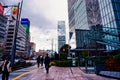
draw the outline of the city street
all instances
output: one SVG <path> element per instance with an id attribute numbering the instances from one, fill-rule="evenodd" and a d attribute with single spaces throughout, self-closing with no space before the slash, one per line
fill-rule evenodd
<path id="1" fill-rule="evenodd" d="M 77 67 L 58 67 L 52 66 L 50 69 L 49 73 L 47 75 L 44 68 L 45 67 L 41 67 L 38 69 L 36 65 L 29 68 L 26 68 L 12 72 L 10 75 L 10 80 L 115 80 L 117 79 L 112 79 L 96 75 L 97 74 L 87 74 L 82 71 Z M 0 76 L 1 78 L 1 74 Z"/>

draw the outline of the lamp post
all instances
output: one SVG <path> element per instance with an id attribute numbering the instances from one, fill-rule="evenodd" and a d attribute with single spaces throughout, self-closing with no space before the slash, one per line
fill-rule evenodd
<path id="1" fill-rule="evenodd" d="M 20 2 L 19 2 L 17 6 L 13 5 L 8 6 L 10 5 L 4 6 L 6 7 L 17 7 L 18 8 L 18 12 L 17 13 L 16 18 L 15 31 L 13 40 L 13 44 L 11 54 L 11 61 L 12 67 L 14 65 L 14 61 L 16 52 L 16 48 L 17 36 L 19 25 L 19 24 L 21 13 L 22 8 L 23 0 Z"/>
<path id="2" fill-rule="evenodd" d="M 50 40 L 51 42 L 51 51 L 53 56 L 53 49 L 54 39 L 53 38 L 51 39 L 47 39 L 47 41 Z"/>

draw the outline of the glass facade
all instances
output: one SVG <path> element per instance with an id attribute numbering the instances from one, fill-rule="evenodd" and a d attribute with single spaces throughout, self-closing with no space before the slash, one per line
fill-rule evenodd
<path id="1" fill-rule="evenodd" d="M 102 47 L 103 46 L 104 49 L 106 44 L 106 50 L 108 51 L 112 50 L 116 50 L 116 49 L 120 48 L 119 42 L 120 40 L 120 0 L 78 0 L 72 1 L 74 0 L 68 0 L 68 4 L 69 4 L 68 6 L 69 18 L 69 23 L 70 31 L 74 30 L 72 29 L 78 29 L 76 30 L 81 29 L 78 32 L 74 31 L 76 35 L 75 34 L 76 38 L 76 48 L 78 45 L 78 47 L 82 47 L 84 45 L 82 44 L 85 40 L 80 39 L 83 40 L 81 42 L 81 43 L 78 41 L 77 40 L 79 40 L 79 38 L 81 38 L 85 39 L 84 32 L 86 31 L 82 31 L 82 29 L 85 30 L 92 30 L 92 27 L 95 26 L 97 27 L 95 29 L 100 26 L 97 25 L 101 25 L 102 29 L 102 30 L 98 32 L 98 33 L 102 35 L 100 40 L 101 42 L 99 43 L 104 45 L 99 45 L 101 49 Z M 94 45 L 95 45 L 93 41 L 91 38 L 92 42 L 89 43 L 92 43 Z M 91 49 L 93 47 L 95 47 L 91 45 Z M 92 34 L 96 31 L 90 31 L 93 32 Z M 74 22 L 74 24 L 70 24 L 72 23 Z M 72 3 L 70 4 L 70 1 Z M 81 35 L 83 37 L 80 37 Z M 93 40 L 96 41 L 96 40 L 97 39 Z M 73 5 L 71 6 L 69 5 L 71 5 Z"/>
<path id="2" fill-rule="evenodd" d="M 7 18 L 1 14 L 0 15 L 0 55 L 1 57 L 3 53 L 5 48 L 6 35 L 7 27 Z"/>
<path id="3" fill-rule="evenodd" d="M 83 48 L 83 46 L 86 46 L 86 48 L 95 48 L 96 42 L 95 44 L 95 40 L 89 39 L 86 38 L 89 31 L 87 31 L 92 29 L 92 26 L 100 27 L 95 25 L 101 24 L 102 20 L 101 19 L 100 13 L 99 4 L 98 0 L 77 0 L 74 7 L 75 13 L 75 29 L 77 29 L 76 32 L 76 47 Z M 93 45 L 90 45 L 91 44 Z M 100 47 L 101 49 L 101 46 Z"/>
<path id="4" fill-rule="evenodd" d="M 65 25 L 65 21 L 58 21 L 58 30 L 57 28 L 58 32 L 58 53 L 60 49 L 66 42 L 66 32 Z"/>
<path id="5" fill-rule="evenodd" d="M 111 43 L 111 45 L 106 45 L 107 50 L 113 50 L 118 49 L 118 46 L 116 45 L 119 41 L 120 37 L 119 39 L 119 35 L 118 28 L 120 28 L 120 8 L 119 4 L 120 6 L 120 1 L 118 0 L 99 0 L 100 11 L 102 19 L 102 24 L 104 28 L 103 29 L 104 32 L 107 32 L 111 34 L 106 34 L 104 37 L 104 40 L 108 42 L 109 43 Z M 114 41 L 116 42 L 112 43 L 114 39 Z M 115 34 L 115 35 L 110 35 L 113 34 Z M 118 36 L 114 36 L 116 35 L 117 35 Z"/>
<path id="6" fill-rule="evenodd" d="M 75 5 L 74 10 L 75 8 L 75 25 L 76 29 L 89 29 L 88 26 L 87 14 L 86 9 L 86 5 L 85 0 L 78 0 Z"/>
<path id="7" fill-rule="evenodd" d="M 91 30 L 91 27 L 96 25 L 101 24 L 101 18 L 100 13 L 99 4 L 98 0 L 85 0 L 86 2 L 86 9 L 88 22 L 88 26 Z"/>
<path id="8" fill-rule="evenodd" d="M 69 25 L 69 29 L 70 33 L 71 33 L 73 34 L 69 36 L 72 36 L 70 37 L 69 38 L 68 44 L 72 47 L 74 48 L 76 45 L 75 41 L 76 42 L 75 36 L 76 38 L 75 33 L 75 27 L 76 29 L 75 24 L 75 12 L 74 8 L 75 4 L 78 0 L 68 0 L 68 11 Z"/>
<path id="9" fill-rule="evenodd" d="M 77 0 L 68 0 L 68 13 L 69 17 L 68 15 L 69 21 L 69 28 L 71 32 L 74 32 L 75 28 L 75 17 L 74 19 L 75 14 L 74 9 L 74 5 Z"/>

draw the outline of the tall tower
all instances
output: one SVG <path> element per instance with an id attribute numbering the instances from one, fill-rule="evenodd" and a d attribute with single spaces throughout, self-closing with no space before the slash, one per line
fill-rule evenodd
<path id="1" fill-rule="evenodd" d="M 94 25 L 96 28 L 100 27 L 101 29 L 101 26 L 95 26 L 97 25 L 101 25 L 102 21 L 100 13 L 99 3 L 98 0 L 68 0 L 68 5 L 69 21 L 69 25 L 70 33 L 73 35 L 70 35 L 70 43 L 72 39 L 74 39 L 76 44 L 76 48 L 79 49 L 96 49 L 96 47 L 96 43 L 95 40 L 89 39 L 87 38 L 87 34 L 89 34 L 89 33 L 93 28 Z M 99 45 L 100 46 L 97 48 L 101 49 L 99 48 L 104 48 L 104 45 L 98 44 L 97 45 Z"/>
<path id="2" fill-rule="evenodd" d="M 7 29 L 7 17 L 6 17 L 1 14 L 0 15 L 0 56 L 2 56 L 5 49 L 6 34 L 8 33 L 6 33 Z"/>
<path id="3" fill-rule="evenodd" d="M 65 21 L 58 21 L 58 53 L 60 49 L 66 42 L 66 34 Z"/>
<path id="4" fill-rule="evenodd" d="M 74 8 L 75 4 L 77 1 L 78 0 L 68 0 L 68 11 L 69 25 L 69 36 L 70 34 L 68 44 L 72 47 L 70 48 L 75 48 L 76 46 L 76 41 L 75 37 L 76 39 L 75 30 L 75 12 Z"/>
<path id="5" fill-rule="evenodd" d="M 26 51 L 27 55 L 25 56 L 30 56 L 30 22 L 28 18 L 22 18 L 21 21 L 22 26 L 26 29 Z"/>
<path id="6" fill-rule="evenodd" d="M 116 47 L 120 44 L 118 44 L 120 41 L 120 31 L 118 31 L 118 28 L 120 30 L 120 3 L 119 5 L 120 1 L 120 0 L 97 0 L 99 1 L 100 11 L 102 19 L 102 25 L 106 28 L 103 28 L 103 31 L 106 32 L 113 34 L 117 35 L 116 36 L 108 34 L 104 36 L 105 41 L 106 40 L 110 40 L 106 42 L 109 44 L 106 45 L 106 49 L 109 51 L 118 49 L 119 48 L 120 48 L 120 46 L 118 47 Z"/>

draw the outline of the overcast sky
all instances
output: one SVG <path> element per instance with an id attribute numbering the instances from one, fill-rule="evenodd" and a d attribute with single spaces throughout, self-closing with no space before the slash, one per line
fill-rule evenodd
<path id="1" fill-rule="evenodd" d="M 30 27 L 31 37 L 31 41 L 35 42 L 36 44 L 36 51 L 38 51 L 40 49 L 49 49 L 53 48 L 51 46 L 52 39 L 53 39 L 54 45 L 53 47 L 55 51 L 55 44 L 56 46 L 56 50 L 57 48 L 57 21 L 60 20 L 65 20 L 66 22 L 66 27 L 68 24 L 68 19 L 67 4 L 67 0 L 24 0 L 22 11 L 22 17 L 29 18 L 30 22 L 31 22 Z M 12 1 L 14 0 L 10 0 Z"/>

